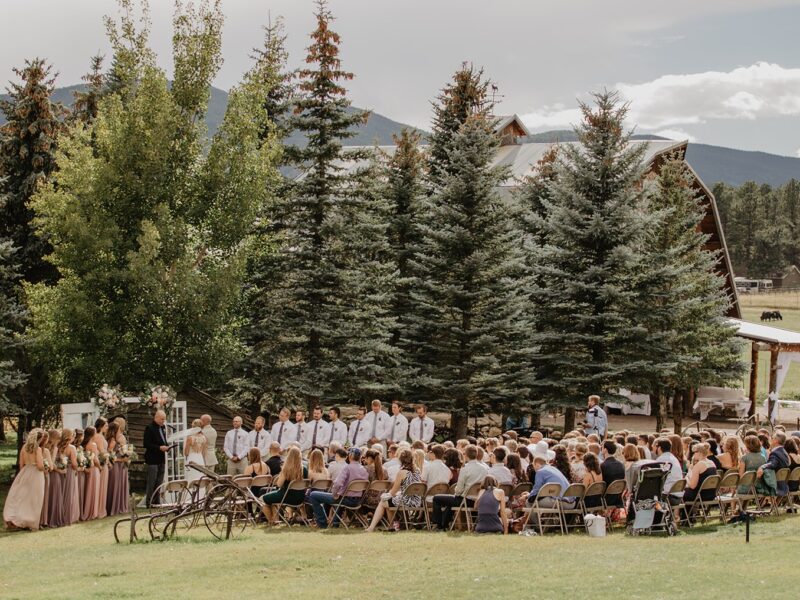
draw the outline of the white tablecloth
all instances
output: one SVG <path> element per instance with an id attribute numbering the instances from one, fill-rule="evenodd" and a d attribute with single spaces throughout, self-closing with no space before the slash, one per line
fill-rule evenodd
<path id="1" fill-rule="evenodd" d="M 620 390 L 620 394 L 629 398 L 629 402 L 623 403 L 618 403 L 610 402 L 605 404 L 606 409 L 612 408 L 621 410 L 624 415 L 634 414 L 635 415 L 644 415 L 649 416 L 651 412 L 650 396 L 647 394 L 636 394 L 626 390 Z"/>

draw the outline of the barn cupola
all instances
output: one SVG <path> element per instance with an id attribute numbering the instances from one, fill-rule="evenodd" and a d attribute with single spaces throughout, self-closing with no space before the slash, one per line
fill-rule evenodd
<path id="1" fill-rule="evenodd" d="M 502 116 L 496 116 L 495 132 L 499 135 L 501 146 L 518 144 L 531 134 L 517 114 Z"/>

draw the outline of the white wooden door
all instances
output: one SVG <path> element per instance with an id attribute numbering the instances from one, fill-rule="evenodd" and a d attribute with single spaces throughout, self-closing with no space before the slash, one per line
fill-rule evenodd
<path id="1" fill-rule="evenodd" d="M 185 468 L 184 463 L 183 442 L 179 441 L 168 453 L 166 458 L 165 481 L 170 481 L 184 478 Z M 170 411 L 166 425 L 168 437 L 186 430 L 187 426 L 186 401 L 175 401 Z"/>

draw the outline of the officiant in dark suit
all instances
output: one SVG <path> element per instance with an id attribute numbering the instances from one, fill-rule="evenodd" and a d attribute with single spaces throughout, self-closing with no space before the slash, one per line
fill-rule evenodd
<path id="1" fill-rule="evenodd" d="M 145 427 L 143 443 L 145 450 L 144 458 L 147 470 L 146 475 L 146 504 L 148 508 L 160 504 L 160 498 L 153 498 L 153 494 L 163 480 L 168 446 L 165 426 L 166 418 L 166 412 L 159 410 L 155 413 L 152 423 Z"/>

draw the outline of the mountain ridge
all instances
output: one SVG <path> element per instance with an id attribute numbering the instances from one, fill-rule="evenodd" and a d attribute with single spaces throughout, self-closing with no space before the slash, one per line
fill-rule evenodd
<path id="1" fill-rule="evenodd" d="M 701 143 L 689 142 L 686 158 L 703 181 L 710 187 L 720 182 L 736 186 L 748 181 L 775 186 L 782 185 L 792 179 L 800 179 L 800 158 L 778 155 L 760 151 L 741 150 Z M 355 136 L 345 141 L 345 145 L 388 145 L 393 143 L 393 136 L 404 128 L 417 129 L 372 111 L 367 124 L 357 127 Z M 223 119 L 227 102 L 228 92 L 212 86 L 210 95 L 206 120 L 209 136 L 213 136 Z M 575 133 L 570 130 L 555 130 L 532 134 L 528 139 L 535 142 L 575 141 Z M 86 88 L 84 84 L 78 84 L 54 89 L 53 100 L 69 107 L 73 101 L 73 92 Z M 635 134 L 633 139 L 653 139 L 664 140 L 669 138 L 648 134 Z M 295 133 L 287 141 L 294 144 L 302 141 L 302 137 Z M 4 115 L 0 111 L 0 124 L 5 122 Z M 363 110 L 353 107 L 352 111 Z"/>

